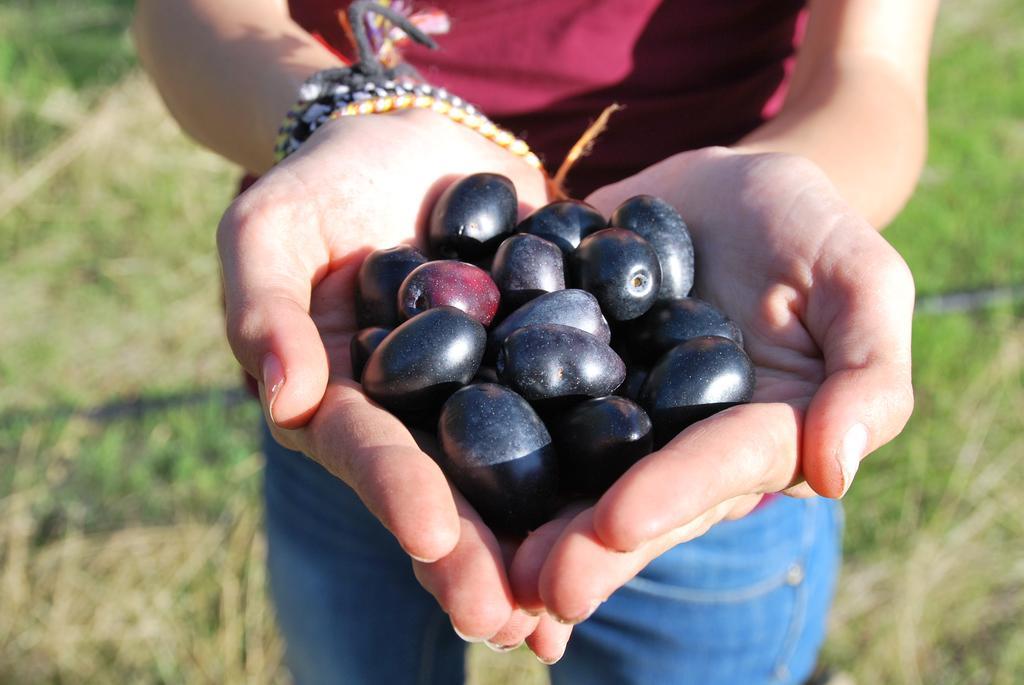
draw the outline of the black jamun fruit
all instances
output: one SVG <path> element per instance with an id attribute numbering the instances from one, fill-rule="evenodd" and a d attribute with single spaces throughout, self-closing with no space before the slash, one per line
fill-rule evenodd
<path id="1" fill-rule="evenodd" d="M 691 339 L 675 347 L 664 355 L 652 369 L 642 389 L 640 403 L 646 410 L 654 425 L 656 447 L 661 447 L 690 425 L 732 406 L 751 401 L 755 385 L 755 372 L 752 362 L 742 348 L 733 340 L 717 336 L 706 336 Z"/>
<path id="2" fill-rule="evenodd" d="M 577 328 L 556 324 L 539 324 L 518 329 L 505 339 L 498 354 L 497 371 L 500 380 L 531 402 L 556 400 L 568 400 L 610 395 L 625 379 L 625 364 L 609 346 L 594 336 Z"/>
<path id="3" fill-rule="evenodd" d="M 656 300 L 661 280 L 661 270 L 657 254 L 651 245 L 637 233 L 617 228 L 607 228 L 587 236 L 573 254 L 572 260 L 573 282 L 574 287 L 589 291 L 597 298 L 602 310 L 608 318 L 617 321 L 632 320 L 644 314 Z"/>
<path id="4" fill-rule="evenodd" d="M 616 396 L 609 396 L 585 401 L 573 407 L 564 414 L 551 422 L 551 430 L 559 456 L 561 486 L 564 492 L 589 497 L 598 497 L 635 463 L 651 452 L 653 443 L 652 424 L 646 412 L 632 400 Z"/>
<path id="5" fill-rule="evenodd" d="M 548 520 L 557 502 L 557 459 L 550 435 L 538 415 L 522 397 L 500 385 L 484 383 L 467 386 L 454 393 L 444 405 L 438 424 L 438 435 L 443 453 L 442 468 L 458 489 L 476 509 L 486 523 L 497 531 L 524 534 Z"/>
<path id="6" fill-rule="evenodd" d="M 477 173 L 465 177 L 451 184 L 441 195 L 434 207 L 429 224 L 429 240 L 430 252 L 435 258 L 456 259 L 467 261 L 479 260 L 493 253 L 502 240 L 514 231 L 518 213 L 518 200 L 514 185 L 506 176 L 490 173 Z"/>
<path id="7" fill-rule="evenodd" d="M 553 242 L 567 256 L 576 248 L 584 237 L 607 226 L 605 218 L 599 211 L 587 203 L 575 200 L 566 200 L 548 204 L 535 211 L 523 220 L 516 228 L 516 232 L 535 235 Z"/>
<path id="8" fill-rule="evenodd" d="M 366 362 L 361 379 L 364 391 L 369 397 L 386 408 L 398 413 L 430 410 L 437 407 L 457 389 L 470 382 L 479 369 L 486 344 L 486 331 L 480 323 L 462 311 L 451 307 L 437 307 L 415 316 L 394 329 L 377 347 Z"/>
<path id="9" fill-rule="evenodd" d="M 495 255 L 491 269 L 492 278 L 500 291 L 503 311 L 510 312 L 538 296 L 566 288 L 562 251 L 553 243 L 540 237 L 527 234 L 516 234 L 501 243 Z"/>
<path id="10" fill-rule="evenodd" d="M 675 208 L 661 199 L 648 195 L 640 195 L 627 200 L 614 211 L 610 219 L 610 225 L 636 232 L 651 244 L 658 256 L 661 268 L 661 283 L 658 295 L 659 302 L 687 296 L 692 288 L 694 281 L 694 251 L 692 241 L 686 224 Z"/>
<path id="11" fill-rule="evenodd" d="M 399 287 L 407 275 L 417 267 L 427 262 L 426 257 L 413 247 L 402 245 L 372 252 L 362 262 L 357 276 L 355 296 L 357 323 L 360 328 L 377 326 L 386 327 L 396 326 L 401 320 L 396 304 Z"/>

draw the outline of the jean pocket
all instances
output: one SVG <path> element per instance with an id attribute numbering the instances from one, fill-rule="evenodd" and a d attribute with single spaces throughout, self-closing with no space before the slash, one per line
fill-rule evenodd
<path id="1" fill-rule="evenodd" d="M 726 587 L 715 588 L 711 587 L 689 587 L 638 576 L 627 585 L 635 591 L 671 600 L 700 603 L 739 603 L 752 601 L 786 585 L 797 585 L 802 580 L 803 572 L 799 559 L 787 563 L 783 569 L 775 570 L 774 574 L 754 579 L 747 583 Z"/>
<path id="2" fill-rule="evenodd" d="M 820 503 L 816 499 L 802 500 L 782 498 L 740 520 L 720 523 L 703 536 L 673 548 L 649 564 L 628 586 L 639 592 L 679 601 L 716 603 L 749 601 L 784 586 L 798 584 L 803 578 L 802 561 L 813 541 L 815 512 Z"/>
<path id="3" fill-rule="evenodd" d="M 657 559 L 613 597 L 610 619 L 624 621 L 626 615 L 668 646 L 675 659 L 688 655 L 717 673 L 716 678 L 697 676 L 693 682 L 790 683 L 808 672 L 822 637 L 827 603 L 815 600 L 819 583 L 813 574 L 835 574 L 832 567 L 811 568 L 807 565 L 816 558 L 815 549 L 834 537 L 832 529 L 824 530 L 824 504 L 817 500 L 798 500 L 782 498 L 735 526 L 723 524 L 703 538 L 679 546 Z"/>

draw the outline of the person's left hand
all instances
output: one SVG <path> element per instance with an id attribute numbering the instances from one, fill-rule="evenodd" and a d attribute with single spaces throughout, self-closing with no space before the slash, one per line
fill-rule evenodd
<path id="1" fill-rule="evenodd" d="M 690 226 L 697 257 L 695 295 L 711 302 L 741 326 L 747 351 L 756 367 L 757 383 L 752 403 L 736 406 L 687 428 L 668 444 L 639 462 L 612 486 L 594 506 L 545 524 L 526 539 L 513 561 L 511 580 L 520 607 L 546 611 L 569 624 L 581 621 L 653 559 L 675 545 L 701 535 L 717 522 L 749 514 L 765 493 L 782 491 L 795 496 L 841 497 L 848 489 L 863 456 L 894 438 L 907 422 L 913 405 L 910 369 L 910 337 L 914 290 L 911 273 L 896 251 L 842 200 L 823 172 L 804 158 L 775 154 L 746 154 L 718 147 L 676 155 L 626 180 L 599 190 L 587 199 L 607 215 L 624 199 L 639 194 L 656 195 L 677 207 Z"/>

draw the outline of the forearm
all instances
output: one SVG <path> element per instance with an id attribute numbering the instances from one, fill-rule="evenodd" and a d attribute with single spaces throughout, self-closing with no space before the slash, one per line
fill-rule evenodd
<path id="1" fill-rule="evenodd" d="M 142 64 L 149 73 L 173 116 L 187 133 L 212 150 L 254 172 L 261 173 L 273 165 L 273 149 L 277 129 L 290 105 L 295 101 L 299 85 L 314 71 L 338 65 L 340 60 L 292 21 L 282 0 L 139 0 L 132 29 Z"/>
<path id="2" fill-rule="evenodd" d="M 926 107 L 927 64 L 938 0 L 809 0 L 810 16 L 785 105 L 778 116 L 740 141 L 740 147 L 755 151 L 789 152 L 810 158 L 826 172 L 844 199 L 880 229 L 892 220 L 912 194 L 925 159 L 927 136 Z"/>
<path id="3" fill-rule="evenodd" d="M 788 102 L 778 116 L 740 141 L 739 147 L 746 150 L 788 152 L 810 158 L 825 171 L 846 201 L 881 229 L 892 220 L 912 194 L 924 162 L 927 142 L 926 108 L 923 95 L 907 84 L 901 73 L 884 61 L 864 58 L 822 67 L 799 96 Z"/>

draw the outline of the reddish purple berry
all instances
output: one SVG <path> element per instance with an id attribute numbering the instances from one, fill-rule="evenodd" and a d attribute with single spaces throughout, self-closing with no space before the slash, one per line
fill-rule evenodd
<path id="1" fill-rule="evenodd" d="M 485 326 L 489 325 L 497 312 L 500 299 L 499 290 L 488 274 L 480 268 L 470 264 L 453 260 L 427 262 L 416 268 L 406 277 L 398 291 L 398 305 L 401 315 L 407 319 L 435 307 L 448 306 L 460 309 Z"/>

